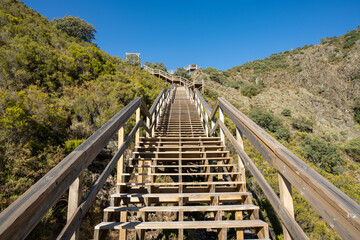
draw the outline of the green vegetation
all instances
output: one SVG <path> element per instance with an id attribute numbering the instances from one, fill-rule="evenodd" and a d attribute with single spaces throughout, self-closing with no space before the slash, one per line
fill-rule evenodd
<path id="1" fill-rule="evenodd" d="M 354 118 L 354 120 L 355 122 L 360 124 L 360 98 L 358 98 L 356 99 L 355 100 L 353 104 Z"/>
<path id="2" fill-rule="evenodd" d="M 300 131 L 305 132 L 312 132 L 313 130 L 313 122 L 310 120 L 303 117 L 299 118 L 293 118 L 291 123 L 292 127 Z"/>
<path id="3" fill-rule="evenodd" d="M 344 35 L 344 43 L 343 48 L 346 49 L 350 48 L 354 45 L 356 41 L 360 40 L 360 29 L 358 25 L 358 30 L 353 30 Z"/>
<path id="4" fill-rule="evenodd" d="M 57 28 L 55 23 L 48 20 L 33 10 L 28 8 L 21 2 L 9 0 L 0 0 L 0 170 L 0 211 L 3 210 L 82 142 L 109 119 L 137 96 L 144 98 L 146 104 L 150 106 L 160 91 L 166 84 L 144 71 L 104 52 L 88 41 L 90 39 L 81 40 L 79 36 L 73 36 Z M 47 215 L 28 239 L 39 239 L 38 233 L 49 238 L 55 238 L 52 234 L 57 231 L 62 222 L 66 206 L 60 201 Z M 84 175 L 84 192 L 92 182 L 92 172 L 88 169 Z M 89 233 L 79 237 L 86 239 L 91 238 L 93 224 Z M 100 211 L 95 207 L 89 211 L 88 218 L 97 217 L 91 216 L 92 212 Z"/>
<path id="5" fill-rule="evenodd" d="M 96 30 L 93 25 L 88 23 L 84 20 L 79 18 L 79 17 L 70 16 L 66 16 L 62 18 L 57 18 L 53 21 L 56 27 L 61 30 L 65 32 L 70 36 L 72 36 L 78 38 L 87 42 L 91 42 L 95 37 Z"/>
<path id="6" fill-rule="evenodd" d="M 355 161 L 360 162 L 360 137 L 351 140 L 346 143 L 344 147 L 343 147 L 347 154 L 352 157 Z"/>
<path id="7" fill-rule="evenodd" d="M 266 130 L 274 133 L 277 138 L 283 139 L 287 141 L 290 139 L 290 131 L 286 128 L 283 125 L 280 119 L 271 113 L 268 112 L 260 108 L 252 108 L 249 113 L 249 117 L 257 124 Z"/>
<path id="8" fill-rule="evenodd" d="M 203 72 L 209 75 L 210 80 L 214 81 L 218 83 L 225 84 L 223 83 L 227 82 L 227 80 L 225 76 L 221 73 L 216 70 L 215 68 L 209 67 L 205 69 L 203 69 Z"/>
<path id="9" fill-rule="evenodd" d="M 262 87 L 258 85 L 254 84 L 244 84 L 241 88 L 241 94 L 250 98 L 257 95 L 262 91 Z"/>
<path id="10" fill-rule="evenodd" d="M 152 63 L 147 61 L 144 65 L 145 65 L 153 69 L 159 69 L 163 71 L 167 72 L 167 69 L 164 63 Z"/>
<path id="11" fill-rule="evenodd" d="M 340 149 L 335 145 L 329 142 L 323 141 L 317 137 L 308 135 L 303 140 L 300 145 L 301 147 L 300 153 L 304 155 L 309 161 L 313 163 L 318 167 L 330 173 L 337 174 L 341 172 L 341 166 L 345 163 L 341 157 Z"/>
<path id="12" fill-rule="evenodd" d="M 285 69 L 289 67 L 289 63 L 285 60 L 286 55 L 285 53 L 282 53 L 278 54 L 273 54 L 269 57 L 266 58 L 262 60 L 256 60 L 252 62 L 248 62 L 244 64 L 241 66 L 234 67 L 233 70 L 240 72 L 247 69 L 251 69 L 253 70 L 255 74 L 260 74 L 268 72 L 279 69 Z"/>
<path id="13" fill-rule="evenodd" d="M 284 108 L 281 113 L 281 115 L 286 116 L 291 116 L 291 110 L 286 108 Z"/>
<path id="14" fill-rule="evenodd" d="M 175 76 L 180 76 L 187 79 L 190 79 L 190 77 L 187 72 L 186 69 L 185 69 L 181 67 L 179 68 L 177 68 L 174 73 Z"/>

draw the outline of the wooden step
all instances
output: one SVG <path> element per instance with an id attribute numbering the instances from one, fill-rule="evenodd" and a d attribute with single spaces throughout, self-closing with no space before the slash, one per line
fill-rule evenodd
<path id="1" fill-rule="evenodd" d="M 161 222 L 103 222 L 95 226 L 95 231 L 102 230 L 109 230 L 132 229 L 193 229 L 221 229 L 234 228 L 241 229 L 254 228 L 261 239 L 269 239 L 268 227 L 267 223 L 260 220 L 232 220 L 230 221 L 183 221 Z M 95 232 L 95 240 L 97 238 L 98 232 Z"/>
<path id="2" fill-rule="evenodd" d="M 209 211 L 237 211 L 258 210 L 259 208 L 258 206 L 250 204 L 238 205 L 234 205 L 231 204 L 227 205 L 220 205 L 214 206 L 210 205 L 206 206 L 202 205 L 190 206 L 157 206 L 135 207 L 108 207 L 103 210 L 106 212 L 114 212 L 129 211 L 152 212 L 169 212 L 184 211 L 188 212 Z"/>
<path id="3" fill-rule="evenodd" d="M 247 183 L 246 182 L 240 181 L 214 181 L 212 182 L 166 182 L 160 183 L 156 182 L 152 183 L 137 183 L 139 182 L 133 183 L 128 183 L 130 182 L 122 183 L 118 183 L 115 185 L 122 186 L 177 186 L 181 185 L 188 186 L 195 186 L 200 185 L 204 186 L 209 185 L 235 185 L 239 184 L 243 185 Z"/>
<path id="4" fill-rule="evenodd" d="M 199 157 L 183 158 L 179 159 L 178 157 L 174 158 L 166 157 L 160 158 L 150 157 L 146 157 L 136 158 L 138 157 L 133 158 L 129 158 L 129 160 L 140 161 L 148 161 L 152 160 L 163 161 L 195 161 L 193 162 L 200 161 L 208 160 L 211 161 L 218 161 L 229 160 L 232 158 L 230 157 L 226 157 L 220 156 L 218 157 L 203 157 L 197 158 Z"/>
<path id="5" fill-rule="evenodd" d="M 239 172 L 212 172 L 208 173 L 204 172 L 205 173 L 194 172 L 196 173 L 124 173 L 121 175 L 126 176 L 197 176 L 216 175 L 241 175 L 241 173 Z"/>
<path id="6" fill-rule="evenodd" d="M 251 196 L 251 193 L 247 192 L 218 192 L 220 193 L 215 192 L 211 192 L 209 193 L 130 193 L 132 194 L 124 193 L 116 193 L 111 195 L 111 197 L 116 198 L 160 198 L 164 197 L 175 198 L 180 198 L 199 197 L 213 197 L 220 196 L 218 197 L 235 196 Z"/>
<path id="7" fill-rule="evenodd" d="M 182 138 L 166 137 L 153 137 L 155 138 L 140 137 L 140 141 L 176 141 L 212 141 L 217 141 L 222 140 L 218 137 L 186 137 Z"/>
<path id="8" fill-rule="evenodd" d="M 188 164 L 186 165 L 128 165 L 125 167 L 132 168 L 179 168 L 180 166 L 183 168 L 197 168 L 214 167 L 236 167 L 236 164 L 224 164 L 220 165 L 216 164 L 206 164 L 200 165 L 196 164 Z"/>

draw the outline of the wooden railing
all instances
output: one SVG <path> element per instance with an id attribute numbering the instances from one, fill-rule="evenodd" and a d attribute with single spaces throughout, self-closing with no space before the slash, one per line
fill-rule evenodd
<path id="1" fill-rule="evenodd" d="M 190 87 L 195 83 L 187 79 L 180 76 L 176 76 L 172 74 L 171 74 L 159 69 L 154 69 L 149 67 L 145 65 L 142 65 L 143 69 L 147 70 L 149 72 L 152 74 L 156 74 L 163 77 L 164 78 L 168 79 L 171 83 L 180 83 L 178 84 L 185 86 Z"/>
<path id="2" fill-rule="evenodd" d="M 238 155 L 239 171 L 244 172 L 245 165 L 256 180 L 265 195 L 280 218 L 283 225 L 284 239 L 309 239 L 294 219 L 294 211 L 291 187 L 295 187 L 299 192 L 317 211 L 338 234 L 344 239 L 352 240 L 360 238 L 360 206 L 349 197 L 337 188 L 284 146 L 277 141 L 265 131 L 227 101 L 223 98 L 218 98 L 213 109 L 211 109 L 200 93 L 198 89 L 194 90 L 187 88 L 191 100 L 195 102 L 200 116 L 206 130 L 209 135 L 214 135 L 217 128 L 220 128 L 219 134 L 224 144 L 226 136 L 236 150 Z M 279 177 L 280 199 L 276 194 L 257 167 L 244 150 L 242 136 L 244 135 L 251 142 L 272 167 L 277 169 Z M 224 123 L 224 113 L 236 126 L 236 137 L 233 136 Z M 217 122 L 215 122 L 215 115 L 219 110 L 219 116 Z"/>
<path id="3" fill-rule="evenodd" d="M 173 86 L 168 91 L 161 90 L 149 111 L 141 98 L 137 98 L 127 105 L 91 136 L 65 158 L 0 214 L 0 239 L 24 239 L 65 192 L 69 188 L 68 215 L 67 224 L 63 229 L 57 239 L 76 239 L 78 230 L 81 220 L 87 212 L 96 198 L 97 194 L 118 162 L 118 177 L 122 174 L 123 162 L 123 153 L 135 137 L 136 144 L 139 140 L 140 134 L 140 126 L 145 129 L 147 136 L 154 136 L 154 132 L 160 115 L 164 105 L 172 99 L 175 87 Z M 117 151 L 99 177 L 85 198 L 80 203 L 81 187 L 81 177 L 83 172 L 108 143 L 117 132 L 119 132 L 119 142 Z M 124 138 L 124 126 L 134 113 L 136 114 L 136 124 L 126 138 Z M 146 124 L 142 121 L 140 113 L 141 109 L 146 118 Z"/>

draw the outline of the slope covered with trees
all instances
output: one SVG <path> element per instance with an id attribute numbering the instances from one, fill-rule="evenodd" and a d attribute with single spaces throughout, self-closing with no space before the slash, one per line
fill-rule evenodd
<path id="1" fill-rule="evenodd" d="M 134 67 L 100 50 L 96 45 L 69 35 L 65 32 L 58 29 L 57 24 L 47 19 L 18 1 L 10 0 L 0 0 L 0 170 L 0 211 L 2 211 L 85 139 L 122 108 L 137 96 L 143 97 L 149 106 L 153 101 L 162 88 L 166 87 L 165 83 L 152 76 L 138 67 Z M 60 204 L 44 219 L 52 222 L 51 226 L 37 230 L 51 236 L 57 220 L 53 216 L 58 212 L 64 211 L 66 204 Z"/>

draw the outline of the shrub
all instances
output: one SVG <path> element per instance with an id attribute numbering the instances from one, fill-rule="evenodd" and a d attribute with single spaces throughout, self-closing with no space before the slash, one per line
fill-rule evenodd
<path id="1" fill-rule="evenodd" d="M 261 127 L 268 131 L 270 131 L 274 133 L 277 138 L 280 138 L 285 140 L 289 140 L 290 136 L 290 132 L 288 129 L 284 128 L 280 119 L 272 114 L 262 109 L 258 108 L 252 108 L 249 113 L 249 117 L 257 124 Z"/>
<path id="2" fill-rule="evenodd" d="M 356 161 L 360 162 L 360 137 L 351 140 L 346 143 L 344 147 L 345 152 L 350 156 Z"/>
<path id="3" fill-rule="evenodd" d="M 89 42 L 96 38 L 95 37 L 96 30 L 93 25 L 88 23 L 84 20 L 79 18 L 79 17 L 70 16 L 66 16 L 63 18 L 58 18 L 54 19 L 54 23 L 57 28 L 65 32 L 69 35 L 83 40 Z"/>
<path id="4" fill-rule="evenodd" d="M 262 90 L 261 87 L 258 86 L 253 84 L 247 84 L 242 87 L 241 88 L 241 94 L 250 98 L 253 96 L 254 96 L 258 95 L 261 91 Z"/>
<path id="5" fill-rule="evenodd" d="M 290 109 L 284 108 L 281 113 L 283 116 L 291 116 L 291 110 Z"/>
<path id="6" fill-rule="evenodd" d="M 345 38 L 343 48 L 345 49 L 350 48 L 354 45 L 356 41 L 360 39 L 360 31 L 354 30 L 352 31 L 351 31 L 346 34 L 345 33 Z"/>
<path id="7" fill-rule="evenodd" d="M 86 140 L 84 139 L 79 139 L 81 140 L 76 139 L 75 140 L 71 140 L 65 141 L 65 149 L 66 153 L 70 153 L 71 152 L 75 149 Z"/>
<path id="8" fill-rule="evenodd" d="M 339 148 L 335 145 L 328 142 L 323 141 L 317 137 L 308 135 L 302 141 L 300 145 L 301 149 L 300 151 L 306 158 L 308 160 L 316 165 L 321 168 L 330 173 L 339 173 L 339 166 L 343 165 L 344 161 L 341 157 Z"/>
<path id="9" fill-rule="evenodd" d="M 278 129 L 277 129 L 275 133 L 275 136 L 278 138 L 283 139 L 287 141 L 290 139 L 290 131 L 286 128 L 282 127 Z"/>
<path id="10" fill-rule="evenodd" d="M 356 123 L 360 123 L 360 100 L 359 98 L 355 100 L 353 105 L 354 115 L 354 120 Z"/>
<path id="11" fill-rule="evenodd" d="M 294 118 L 292 121 L 292 126 L 300 131 L 305 132 L 312 132 L 313 130 L 313 122 L 310 120 L 303 117 L 299 118 Z"/>

